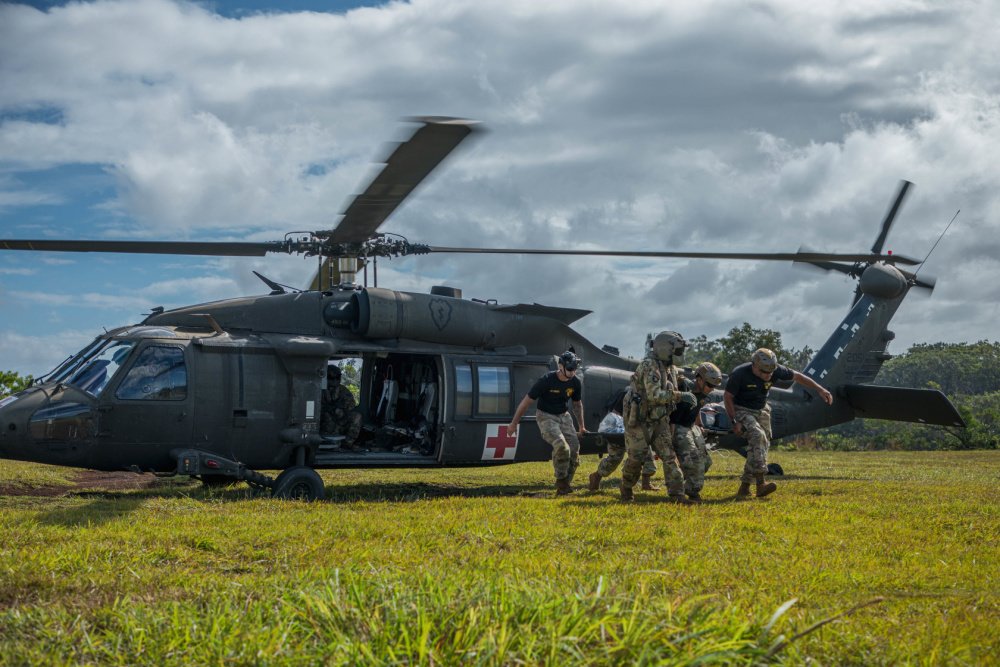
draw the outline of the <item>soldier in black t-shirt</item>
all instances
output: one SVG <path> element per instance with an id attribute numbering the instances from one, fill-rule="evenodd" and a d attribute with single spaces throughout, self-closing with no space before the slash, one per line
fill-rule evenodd
<path id="1" fill-rule="evenodd" d="M 572 480 L 579 463 L 579 453 L 580 445 L 578 436 L 585 433 L 582 403 L 582 383 L 575 373 L 581 360 L 571 351 L 566 351 L 559 357 L 558 370 L 543 375 L 522 399 L 507 429 L 508 436 L 516 438 L 519 422 L 533 401 L 537 401 L 536 420 L 542 436 L 553 448 L 553 463 L 557 496 L 572 492 Z M 580 429 L 575 429 L 567 405 L 570 401 Z"/>
<path id="2" fill-rule="evenodd" d="M 768 392 L 774 382 L 793 381 L 816 391 L 825 403 L 832 405 L 832 394 L 808 376 L 778 364 L 775 352 L 762 347 L 753 353 L 750 363 L 740 365 L 730 373 L 725 389 L 724 402 L 728 415 L 734 424 L 733 431 L 736 435 L 743 435 L 748 442 L 747 457 L 736 499 L 750 498 L 750 481 L 756 481 L 756 497 L 763 497 L 775 491 L 777 486 L 773 483 L 764 483 L 767 470 L 767 454 L 771 437 L 770 407 L 767 403 Z"/>

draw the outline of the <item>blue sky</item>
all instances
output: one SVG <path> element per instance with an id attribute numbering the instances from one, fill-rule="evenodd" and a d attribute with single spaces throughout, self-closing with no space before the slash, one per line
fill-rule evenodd
<path id="1" fill-rule="evenodd" d="M 900 178 L 917 183 L 886 244 L 894 251 L 923 258 L 957 208 L 963 212 L 922 271 L 939 277 L 933 295 L 910 295 L 894 321 L 896 353 L 916 342 L 1000 339 L 1000 242 L 997 228 L 1000 170 L 1000 55 L 993 32 L 1000 12 L 986 0 L 953 6 L 897 0 L 810 7 L 792 0 L 624 3 L 422 0 L 389 3 L 249 2 L 188 3 L 171 0 L 0 3 L 0 238 L 278 240 L 288 231 L 331 228 L 351 195 L 363 188 L 386 144 L 414 130 L 402 119 L 423 114 L 476 118 L 488 130 L 446 162 L 383 228 L 427 244 L 583 248 L 794 251 L 801 245 L 842 253 L 868 250 Z M 579 326 L 594 341 L 637 353 L 647 331 L 667 328 L 716 338 L 744 321 L 782 331 L 786 345 L 818 347 L 845 313 L 854 286 L 848 278 L 778 264 L 447 256 L 399 259 L 379 265 L 380 285 L 423 292 L 436 283 L 460 286 L 468 297 L 592 309 Z M 137 321 L 153 306 L 169 307 L 267 291 L 252 269 L 290 285 L 306 285 L 315 265 L 299 258 L 230 259 L 0 252 L 0 368 L 39 374 L 106 328 Z"/>

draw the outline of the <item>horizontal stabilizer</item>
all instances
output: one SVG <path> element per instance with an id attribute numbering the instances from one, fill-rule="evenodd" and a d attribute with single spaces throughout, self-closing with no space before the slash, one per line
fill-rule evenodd
<path id="1" fill-rule="evenodd" d="M 959 427 L 965 427 L 965 422 L 954 406 L 942 392 L 935 390 L 869 385 L 846 385 L 842 387 L 846 395 L 847 402 L 853 407 L 858 418 L 880 419 Z"/>
<path id="2" fill-rule="evenodd" d="M 569 325 L 594 311 L 588 310 L 547 306 L 535 303 L 531 304 L 500 305 L 495 307 L 496 311 L 515 313 L 525 315 L 532 315 L 551 318 L 562 322 Z"/>

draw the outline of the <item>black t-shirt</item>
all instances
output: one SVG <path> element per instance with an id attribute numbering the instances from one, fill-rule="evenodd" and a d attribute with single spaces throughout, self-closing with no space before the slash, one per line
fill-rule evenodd
<path id="1" fill-rule="evenodd" d="M 733 395 L 733 401 L 736 406 L 758 411 L 765 407 L 769 389 L 776 382 L 782 382 L 791 381 L 794 377 L 794 371 L 779 364 L 769 380 L 765 381 L 754 374 L 752 368 L 752 364 L 748 362 L 737 367 L 729 376 L 725 390 Z"/>
<path id="2" fill-rule="evenodd" d="M 680 384 L 679 390 L 693 393 L 697 401 L 696 406 L 690 406 L 684 403 L 679 403 L 670 415 L 669 420 L 671 423 L 690 428 L 693 426 L 697 419 L 698 414 L 701 408 L 710 401 L 711 388 L 707 387 L 710 393 L 704 394 L 697 393 L 695 389 L 696 385 L 693 381 L 683 378 Z"/>
<path id="3" fill-rule="evenodd" d="M 537 409 L 552 414 L 561 414 L 567 411 L 567 400 L 580 401 L 582 397 L 582 384 L 577 376 L 562 382 L 558 377 L 558 371 L 552 371 L 541 377 L 528 392 L 528 396 L 533 399 L 537 399 Z"/>

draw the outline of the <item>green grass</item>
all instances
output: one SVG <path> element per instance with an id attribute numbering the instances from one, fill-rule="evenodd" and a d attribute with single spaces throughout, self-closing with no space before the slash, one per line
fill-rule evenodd
<path id="1" fill-rule="evenodd" d="M 1000 452 L 932 453 L 858 453 L 774 452 L 788 473 L 771 499 L 733 503 L 742 458 L 716 454 L 702 506 L 689 508 L 662 503 L 663 494 L 639 493 L 633 506 L 617 503 L 617 479 L 608 480 L 599 494 L 552 497 L 550 464 L 427 471 L 325 471 L 329 502 L 308 504 L 255 497 L 245 489 L 205 490 L 196 482 L 176 480 L 160 488 L 109 493 L 73 492 L 64 497 L 0 496 L 0 665 L 43 664 L 550 664 L 804 664 L 991 664 L 1000 653 L 997 629 L 1000 564 Z M 0 461 L 0 484 L 71 485 L 72 471 Z M 597 465 L 589 456 L 581 466 L 581 479 Z"/>

